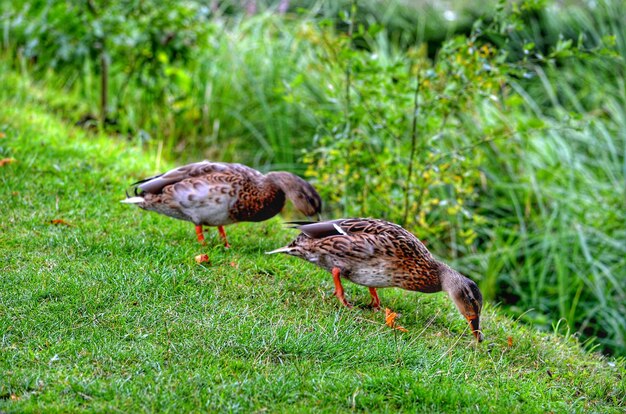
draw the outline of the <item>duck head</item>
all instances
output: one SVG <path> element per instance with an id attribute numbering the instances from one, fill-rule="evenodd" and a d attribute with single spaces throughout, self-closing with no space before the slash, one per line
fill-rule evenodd
<path id="1" fill-rule="evenodd" d="M 446 266 L 441 273 L 442 287 L 449 295 L 462 315 L 467 319 L 474 335 L 479 342 L 483 341 L 484 337 L 480 325 L 480 316 L 482 308 L 483 300 L 480 290 L 475 282 L 452 269 Z"/>
<path id="2" fill-rule="evenodd" d="M 286 197 L 292 202 L 297 210 L 307 217 L 319 216 L 322 206 L 321 198 L 313 186 L 309 183 L 296 175 L 286 172 L 271 172 L 266 175 L 267 179 L 274 183 L 284 192 Z"/>

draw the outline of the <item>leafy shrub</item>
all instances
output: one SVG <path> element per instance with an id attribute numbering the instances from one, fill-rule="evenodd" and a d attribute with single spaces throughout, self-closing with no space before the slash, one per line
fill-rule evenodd
<path id="1" fill-rule="evenodd" d="M 361 28 L 351 36 L 340 37 L 330 32 L 307 31 L 301 35 L 311 41 L 311 49 L 317 52 L 316 59 L 328 100 L 336 105 L 319 108 L 317 114 L 324 122 L 319 125 L 314 150 L 308 150 L 304 158 L 309 167 L 306 174 L 318 184 L 325 200 L 329 200 L 341 215 L 383 217 L 416 229 L 423 238 L 449 246 L 454 255 L 472 244 L 476 236 L 475 227 L 485 221 L 474 209 L 481 182 L 481 173 L 478 167 L 486 161 L 477 147 L 507 134 L 506 124 L 490 125 L 485 123 L 483 113 L 495 110 L 502 105 L 501 88 L 505 81 L 501 56 L 489 44 L 479 45 L 474 37 L 457 37 L 445 43 L 434 62 L 430 62 L 423 47 L 402 54 L 373 44 L 370 48 L 373 52 L 350 47 L 357 37 L 375 43 L 377 27 L 372 27 L 368 32 Z"/>

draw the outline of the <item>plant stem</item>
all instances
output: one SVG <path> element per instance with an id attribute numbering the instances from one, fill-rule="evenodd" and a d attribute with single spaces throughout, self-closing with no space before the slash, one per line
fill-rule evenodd
<path id="1" fill-rule="evenodd" d="M 98 37 L 93 47 L 100 52 L 101 82 L 100 109 L 100 117 L 101 127 L 104 128 L 107 116 L 108 98 L 109 62 L 106 50 L 106 43 L 105 36 Z M 88 0 L 86 4 L 89 11 L 95 20 L 99 19 L 99 14 L 93 0 Z"/>
<path id="2" fill-rule="evenodd" d="M 418 66 L 415 77 L 416 83 L 414 94 L 414 101 L 412 125 L 411 136 L 411 146 L 410 155 L 405 188 L 403 225 L 406 226 L 408 218 L 412 174 L 413 176 L 415 154 L 417 142 L 417 120 L 419 108 L 419 93 L 420 85 L 419 68 Z"/>
<path id="3" fill-rule="evenodd" d="M 352 57 L 350 53 L 346 66 L 345 71 L 346 80 L 345 91 L 346 96 L 345 119 L 348 139 L 352 138 L 350 117 L 351 107 L 351 93 L 350 93 L 352 86 L 352 73 L 351 69 L 352 63 Z M 348 48 L 352 50 L 353 34 L 353 29 L 355 21 L 356 9 L 356 5 L 355 0 L 351 0 L 350 17 L 348 23 L 348 33 L 349 43 Z"/>
<path id="4" fill-rule="evenodd" d="M 348 24 L 348 36 L 349 42 L 348 47 L 349 53 L 346 65 L 345 72 L 346 83 L 345 88 L 346 101 L 345 110 L 345 131 L 348 144 L 345 149 L 346 171 L 343 184 L 343 199 L 344 213 L 349 213 L 346 209 L 348 205 L 347 200 L 348 200 L 349 186 L 350 181 L 348 177 L 350 168 L 349 160 L 350 154 L 350 144 L 352 141 L 352 130 L 350 118 L 352 102 L 351 103 L 352 74 L 351 68 L 352 64 L 352 56 L 351 52 L 353 40 L 353 29 L 355 21 L 356 9 L 356 4 L 355 0 L 351 0 L 350 13 Z"/>
<path id="5" fill-rule="evenodd" d="M 107 54 L 104 45 L 104 39 L 102 39 L 102 50 L 100 55 L 101 75 L 101 98 L 100 103 L 101 121 L 101 125 L 103 129 L 106 123 L 108 103 L 108 91 L 109 63 Z"/>

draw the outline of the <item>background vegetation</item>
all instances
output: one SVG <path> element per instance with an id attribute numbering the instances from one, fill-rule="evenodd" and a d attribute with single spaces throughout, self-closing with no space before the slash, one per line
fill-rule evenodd
<path id="1" fill-rule="evenodd" d="M 478 281 L 488 300 L 542 329 L 575 333 L 604 352 L 626 355 L 626 108 L 624 2 L 611 0 L 561 3 L 540 1 L 502 2 L 477 10 L 422 4 L 375 2 L 345 2 L 331 7 L 329 2 L 252 2 L 242 7 L 226 2 L 207 2 L 105 1 L 53 2 L 33 0 L 1 3 L 3 59 L 24 77 L 61 92 L 40 99 L 69 122 L 112 133 L 143 145 L 160 159 L 185 161 L 203 158 L 241 161 L 265 170 L 283 168 L 302 173 L 312 180 L 328 202 L 326 216 L 370 215 L 400 222 L 421 237 L 438 256 L 454 260 L 458 268 Z"/>

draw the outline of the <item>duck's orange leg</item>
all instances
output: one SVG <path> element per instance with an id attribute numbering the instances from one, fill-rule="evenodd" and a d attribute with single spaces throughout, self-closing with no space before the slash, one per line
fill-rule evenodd
<path id="1" fill-rule="evenodd" d="M 372 300 L 369 305 L 371 307 L 376 311 L 380 310 L 380 300 L 377 294 L 376 288 L 370 287 L 369 286 L 369 291 L 372 298 Z"/>
<path id="2" fill-rule="evenodd" d="M 340 269 L 336 267 L 332 268 L 332 273 L 335 286 L 335 295 L 343 305 L 349 308 L 352 308 L 352 306 L 346 299 L 344 295 L 344 290 L 340 278 Z"/>
<path id="3" fill-rule="evenodd" d="M 220 236 L 223 240 L 226 248 L 230 248 L 230 246 L 227 240 L 226 234 L 223 226 L 218 226 L 218 231 Z"/>
<path id="4" fill-rule="evenodd" d="M 204 238 L 202 225 L 196 225 L 195 228 L 196 233 L 198 241 L 202 244 L 205 244 L 205 240 Z"/>

